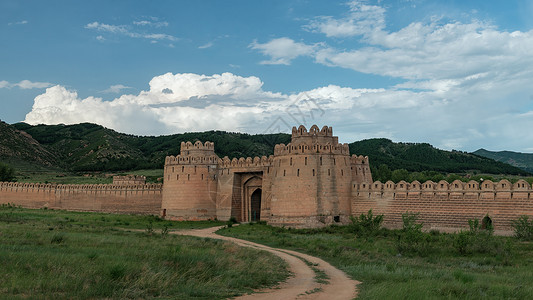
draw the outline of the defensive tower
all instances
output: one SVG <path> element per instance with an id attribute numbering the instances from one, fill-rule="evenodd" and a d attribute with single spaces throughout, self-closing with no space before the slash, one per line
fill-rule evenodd
<path id="1" fill-rule="evenodd" d="M 214 150 L 214 143 L 210 142 L 202 143 L 198 141 L 193 144 L 190 142 L 181 142 L 180 156 L 166 156 L 164 172 L 164 186 L 162 200 L 161 215 L 169 219 L 180 220 L 202 220 L 213 219 L 216 217 L 217 173 L 217 166 L 219 159 Z"/>
<path id="2" fill-rule="evenodd" d="M 308 131 L 304 126 L 293 127 L 291 142 L 287 145 L 281 144 L 275 146 L 272 167 L 272 185 L 271 214 L 269 222 L 274 225 L 284 225 L 294 227 L 318 227 L 334 223 L 348 223 L 351 212 L 351 187 L 352 181 L 351 162 L 348 145 L 338 143 L 338 138 L 333 136 L 332 127 L 324 126 L 321 130 L 314 124 Z"/>

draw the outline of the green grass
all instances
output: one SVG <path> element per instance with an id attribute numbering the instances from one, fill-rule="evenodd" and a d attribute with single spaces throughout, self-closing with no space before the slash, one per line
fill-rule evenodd
<path id="1" fill-rule="evenodd" d="M 175 222 L 165 221 L 153 216 L 114 215 L 99 213 L 85 213 L 47 210 L 31 210 L 2 205 L 0 210 L 0 298 L 65 299 L 109 298 L 118 299 L 128 298 L 201 299 L 222 299 L 250 292 L 254 289 L 273 285 L 287 278 L 288 272 L 285 263 L 277 257 L 264 251 L 239 247 L 231 243 L 215 240 L 167 234 L 165 229 L 203 228 L 222 224 L 222 222 Z"/>
<path id="2" fill-rule="evenodd" d="M 276 228 L 261 224 L 252 224 L 218 230 L 219 234 L 236 237 L 276 247 L 299 251 L 322 258 L 346 272 L 351 278 L 361 281 L 359 297 L 365 299 L 530 299 L 533 292 L 533 242 L 519 242 L 511 237 L 488 237 L 481 235 L 473 239 L 462 256 L 457 249 L 457 235 L 451 234 L 427 233 L 422 235 L 422 240 L 415 241 L 413 247 L 403 244 L 402 248 L 398 248 L 400 231 L 381 230 L 376 236 L 358 238 L 350 231 L 350 227 L 330 227 L 322 229 L 294 230 L 282 228 Z M 399 253 L 398 249 L 402 249 L 403 253 Z"/>

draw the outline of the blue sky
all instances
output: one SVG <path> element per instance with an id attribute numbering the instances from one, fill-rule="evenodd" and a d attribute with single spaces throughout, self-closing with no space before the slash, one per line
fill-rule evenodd
<path id="1" fill-rule="evenodd" d="M 4 1 L 0 5 L 0 118 L 9 123 L 24 121 L 33 124 L 94 122 L 121 132 L 143 135 L 154 135 L 217 129 L 253 133 L 281 131 L 288 133 L 293 125 L 330 125 L 343 143 L 377 136 L 408 142 L 428 142 L 440 148 L 473 151 L 479 148 L 533 152 L 533 135 L 528 132 L 533 120 L 533 1 L 435 1 L 413 0 L 380 1 Z"/>

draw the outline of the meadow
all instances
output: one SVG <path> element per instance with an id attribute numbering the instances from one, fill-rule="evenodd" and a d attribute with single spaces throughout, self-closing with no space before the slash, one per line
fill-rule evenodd
<path id="1" fill-rule="evenodd" d="M 194 222 L 169 222 L 154 216 L 142 216 L 24 209 L 3 204 L 0 208 L 0 293 L 2 298 L 17 299 L 27 298 L 38 299 L 77 299 L 98 298 L 121 299 L 127 298 L 196 299 L 222 299 L 250 292 L 255 289 L 274 285 L 286 279 L 288 275 L 285 262 L 273 255 L 253 249 L 239 247 L 224 241 L 183 236 L 171 234 L 173 230 L 210 227 L 224 224 L 216 221 Z"/>
<path id="2" fill-rule="evenodd" d="M 413 221 L 409 230 L 398 230 L 376 229 L 366 232 L 355 226 L 333 226 L 320 229 L 296 229 L 276 228 L 261 223 L 221 229 L 217 233 L 280 248 L 295 250 L 322 258 L 345 272 L 352 278 L 363 282 L 359 287 L 359 299 L 531 299 L 533 292 L 533 243 L 520 241 L 513 237 L 494 236 L 478 227 L 456 234 L 446 234 L 435 231 L 423 232 Z"/>

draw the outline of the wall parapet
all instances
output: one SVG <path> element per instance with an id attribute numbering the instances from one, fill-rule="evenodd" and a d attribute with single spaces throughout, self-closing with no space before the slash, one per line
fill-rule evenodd
<path id="1" fill-rule="evenodd" d="M 302 154 L 306 154 L 308 155 L 320 153 L 321 154 L 336 154 L 349 155 L 349 148 L 348 144 L 335 144 L 325 143 L 327 144 L 314 143 L 310 144 L 308 143 L 296 144 L 290 143 L 286 145 L 284 144 L 277 144 L 274 148 L 274 155 L 277 156 L 287 155 Z"/>
<path id="2" fill-rule="evenodd" d="M 218 163 L 220 159 L 219 157 L 215 155 L 203 156 L 187 156 L 178 155 L 176 156 L 167 156 L 165 159 L 165 165 L 184 165 L 205 164 L 207 165 L 212 164 L 218 164 Z"/>
<path id="3" fill-rule="evenodd" d="M 242 157 L 238 159 L 236 158 L 230 159 L 227 156 L 220 160 L 219 161 L 219 167 L 225 168 L 240 167 L 255 167 L 259 166 L 266 167 L 271 166 L 273 161 L 273 157 L 271 154 L 270 156 L 254 157 L 255 158 L 248 157 L 246 158 Z"/>
<path id="4" fill-rule="evenodd" d="M 126 185 L 120 184 L 55 184 L 29 183 L 7 182 L 0 182 L 0 191 L 3 190 L 47 190 L 52 192 L 68 190 L 85 191 L 105 191 L 116 190 L 149 191 L 155 191 L 162 190 L 163 184 L 130 184 Z"/>
<path id="5" fill-rule="evenodd" d="M 403 181 L 396 183 L 389 181 L 383 183 L 379 181 L 376 181 L 372 183 L 365 182 L 359 183 L 354 182 L 353 187 L 355 190 L 363 192 L 403 192 L 408 191 L 437 192 L 441 191 L 460 192 L 468 192 L 477 191 L 481 192 L 488 191 L 504 191 L 508 192 L 525 191 L 533 191 L 532 187 L 526 180 L 520 180 L 513 184 L 507 180 L 501 180 L 498 182 L 493 182 L 490 180 L 486 180 L 479 183 L 473 180 L 466 182 L 456 180 L 449 184 L 446 180 L 442 180 L 437 183 L 432 181 L 427 181 L 423 183 L 416 181 L 410 183 Z"/>

